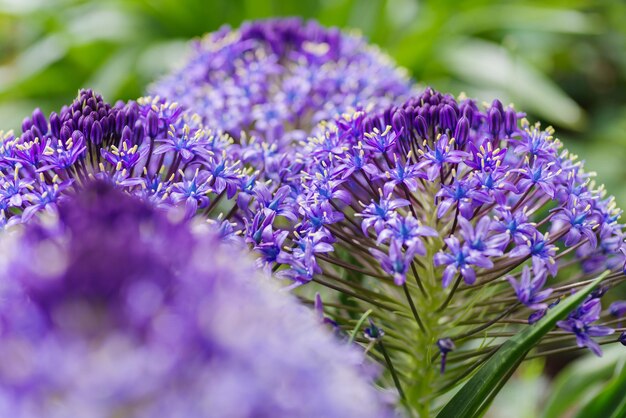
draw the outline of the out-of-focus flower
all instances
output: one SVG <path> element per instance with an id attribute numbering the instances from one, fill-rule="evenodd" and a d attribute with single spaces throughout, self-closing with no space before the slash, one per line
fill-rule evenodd
<path id="1" fill-rule="evenodd" d="M 256 278 L 258 273 L 242 252 L 222 242 L 203 226 L 192 230 L 188 224 L 176 224 L 149 205 L 114 188 L 110 183 L 100 181 L 85 185 L 81 192 L 59 204 L 58 216 L 46 217 L 21 229 L 15 228 L 3 236 L 3 263 L 0 281 L 0 416 L 10 417 L 189 417 L 212 416 L 235 417 L 362 417 L 378 417 L 390 415 L 371 383 L 372 375 L 364 365 L 362 353 L 338 341 L 320 324 L 314 314 L 289 295 Z"/>
<path id="2" fill-rule="evenodd" d="M 282 181 L 302 165 L 295 159 L 295 151 L 291 145 L 305 139 L 315 128 L 318 123 L 332 118 L 350 109 L 363 108 L 383 109 L 399 99 L 406 98 L 412 87 L 405 71 L 400 69 L 385 55 L 358 35 L 342 32 L 336 28 L 324 28 L 314 21 L 303 21 L 297 18 L 246 22 L 238 30 L 225 27 L 194 42 L 190 55 L 178 69 L 153 85 L 149 90 L 150 94 L 165 97 L 199 113 L 206 126 L 218 132 L 226 132 L 237 140 L 240 147 L 232 147 L 233 156 L 258 169 L 263 179 Z M 241 137 L 241 131 L 251 134 L 253 138 Z"/>
<path id="3" fill-rule="evenodd" d="M 408 404 L 421 405 L 424 399 L 433 399 L 453 386 L 497 349 L 503 338 L 513 335 L 519 327 L 540 320 L 554 305 L 604 270 L 612 270 L 605 283 L 607 289 L 623 280 L 623 227 L 617 220 L 621 211 L 583 168 L 583 164 L 562 148 L 552 129 L 530 124 L 519 112 L 496 101 L 482 109 L 472 100 L 455 98 L 427 89 L 421 95 L 380 112 L 357 111 L 345 114 L 324 126 L 323 131 L 307 140 L 301 152 L 307 159 L 299 184 L 292 182 L 298 219 L 282 242 L 281 257 L 274 266 L 279 275 L 293 279 L 296 284 L 316 282 L 341 293 L 333 318 L 341 326 L 350 326 L 355 304 L 374 311 L 369 317 L 387 331 L 387 353 L 373 352 L 376 357 L 387 363 L 394 384 L 407 384 Z M 602 324 L 610 314 L 598 310 L 601 293 L 594 295 L 595 308 L 560 323 L 561 329 L 573 333 L 579 346 L 587 346 L 600 355 L 597 339 L 610 333 Z M 308 236 L 325 245 L 322 252 L 311 246 L 305 254 L 296 245 Z M 541 347 L 554 347 L 554 334 L 563 338 L 558 328 L 542 340 Z M 440 364 L 445 365 L 445 374 L 435 373 Z"/>

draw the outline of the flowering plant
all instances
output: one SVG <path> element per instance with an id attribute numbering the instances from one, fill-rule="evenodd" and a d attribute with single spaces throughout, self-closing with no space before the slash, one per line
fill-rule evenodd
<path id="1" fill-rule="evenodd" d="M 354 368 L 360 361 L 354 343 L 387 369 L 379 383 L 397 392 L 403 412 L 411 416 L 479 416 L 523 359 L 585 348 L 600 356 L 603 344 L 626 341 L 620 322 L 626 311 L 622 300 L 603 310 L 602 296 L 624 280 L 624 236 L 615 202 L 554 136 L 554 130 L 529 123 L 524 114 L 496 100 L 486 105 L 426 89 L 418 94 L 402 71 L 359 37 L 294 19 L 247 23 L 237 30 L 225 28 L 194 43 L 194 51 L 181 68 L 149 88 L 154 96 L 112 105 L 92 90 L 81 90 L 73 103 L 46 117 L 38 108 L 23 123 L 21 136 L 3 132 L 0 147 L 0 225 L 11 232 L 16 224 L 26 224 L 26 231 L 9 252 L 2 331 L 10 343 L 3 358 L 16 359 L 24 347 L 65 368 L 58 380 L 47 364 L 1 369 L 0 407 L 35 416 L 59 395 L 76 412 L 87 403 L 111 413 L 110 400 L 126 405 L 119 413 L 146 413 L 172 404 L 171 414 L 215 412 L 237 415 L 385 416 L 388 411 Z M 284 302 L 265 301 L 262 287 L 238 281 L 243 276 L 261 277 L 247 267 L 230 265 L 218 239 L 191 235 L 188 222 L 208 220 L 237 254 L 245 244 L 257 254 L 257 266 L 284 281 L 345 343 L 331 340 L 304 318 L 297 333 L 287 318 L 301 318 Z M 82 368 L 98 367 L 98 355 L 127 355 L 133 371 L 128 381 L 117 375 L 99 374 L 94 385 L 76 378 L 68 352 Z M 323 384 L 322 371 L 350 390 Z M 169 357 L 163 369 L 150 370 L 151 361 Z M 93 397 L 99 387 L 112 393 L 102 402 Z M 261 321 L 274 332 L 269 336 L 251 325 Z M 146 371 L 151 373 L 148 388 L 135 378 Z M 269 363 L 261 365 L 250 347 L 257 348 Z M 171 380 L 185 390 L 185 395 L 163 383 Z M 219 375 L 224 391 L 216 389 L 212 375 Z M 31 386 L 37 389 L 23 399 L 18 393 Z M 308 390 L 291 393 L 294 386 Z"/>
<path id="2" fill-rule="evenodd" d="M 614 315 L 619 309 L 602 311 L 600 299 L 608 289 L 623 281 L 623 226 L 616 221 L 621 212 L 576 159 L 554 138 L 552 129 L 530 124 L 519 112 L 496 101 L 481 110 L 473 100 L 455 98 L 428 89 L 418 96 L 382 112 L 357 112 L 346 114 L 325 125 L 321 134 L 308 139 L 303 151 L 308 157 L 299 187 L 292 189 L 293 212 L 299 215 L 287 236 L 281 235 L 278 275 L 292 279 L 296 285 L 313 282 L 339 292 L 340 298 L 327 304 L 328 315 L 342 327 L 351 329 L 359 318 L 357 313 L 372 309 L 369 316 L 377 330 L 385 329 L 385 337 L 367 331 L 362 343 L 374 340 L 382 344 L 370 354 L 388 366 L 389 377 L 409 406 L 425 417 L 440 406 L 440 397 L 488 361 L 509 338 L 540 320 L 560 302 L 565 303 L 604 270 L 602 287 L 589 294 L 582 304 L 533 345 L 541 355 L 572 349 L 566 343 L 573 336 L 577 347 L 587 347 L 600 356 L 600 344 L 615 342 Z"/>

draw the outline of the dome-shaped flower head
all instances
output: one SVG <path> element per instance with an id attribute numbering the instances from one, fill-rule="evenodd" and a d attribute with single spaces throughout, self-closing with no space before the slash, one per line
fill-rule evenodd
<path id="1" fill-rule="evenodd" d="M 0 415 L 8 417 L 196 417 L 207 416 L 242 417 L 344 417 L 351 416 L 379 417 L 390 415 L 371 383 L 372 374 L 363 367 L 362 353 L 335 338 L 318 320 L 314 313 L 263 280 L 254 280 L 257 273 L 244 254 L 217 239 L 203 227 L 192 230 L 188 224 L 175 224 L 148 204 L 126 194 L 107 183 L 100 181 L 86 185 L 81 193 L 62 202 L 56 215 L 3 235 L 3 260 L 0 281 Z"/>
<path id="2" fill-rule="evenodd" d="M 456 99 L 429 89 L 401 105 L 378 112 L 359 111 L 345 115 L 328 124 L 323 132 L 309 139 L 302 151 L 307 162 L 298 191 L 299 218 L 282 242 L 282 256 L 275 268 L 280 276 L 292 278 L 296 283 L 316 282 L 345 294 L 330 316 L 344 327 L 354 315 L 352 305 L 344 310 L 346 296 L 372 312 L 373 321 L 387 331 L 389 359 L 401 373 L 394 380 L 413 389 L 404 391 L 414 405 L 435 397 L 485 360 L 502 341 L 495 338 L 510 336 L 523 324 L 539 320 L 546 311 L 605 269 L 612 270 L 605 282 L 607 288 L 623 280 L 623 226 L 617 222 L 620 212 L 601 187 L 595 187 L 592 175 L 554 138 L 552 129 L 530 124 L 521 113 L 496 101 L 481 109 L 472 99 Z M 587 308 L 563 322 L 540 343 L 546 348 L 554 347 L 556 335 L 572 332 L 571 342 L 600 353 L 598 343 L 606 342 L 610 330 L 600 325 L 610 314 L 601 310 L 597 294 Z M 438 373 L 440 359 L 447 361 L 444 375 Z"/>
<path id="3" fill-rule="evenodd" d="M 189 56 L 179 68 L 151 87 L 149 93 L 173 100 L 201 115 L 204 123 L 213 130 L 227 133 L 236 139 L 242 147 L 232 149 L 232 153 L 261 172 L 263 178 L 281 182 L 292 171 L 299 171 L 292 145 L 306 138 L 320 121 L 328 120 L 348 110 L 361 107 L 382 110 L 396 100 L 406 97 L 412 88 L 405 71 L 397 68 L 390 58 L 356 34 L 342 32 L 336 28 L 325 28 L 313 21 L 303 21 L 297 18 L 288 18 L 246 22 L 238 30 L 225 27 L 194 42 Z M 241 137 L 242 131 L 248 132 L 248 137 Z"/>
<path id="4" fill-rule="evenodd" d="M 71 104 L 47 116 L 37 109 L 24 120 L 21 135 L 0 133 L 0 227 L 26 221 L 42 212 L 54 212 L 63 196 L 81 189 L 84 183 L 93 178 L 104 180 L 159 207 L 182 207 L 187 218 L 195 216 L 219 222 L 225 239 L 258 233 L 257 225 L 266 226 L 283 218 L 296 219 L 289 204 L 293 199 L 287 186 L 280 188 L 278 183 L 269 185 L 259 180 L 259 176 L 228 153 L 234 141 L 227 135 L 214 133 L 201 123 L 201 118 L 178 105 L 161 99 L 147 98 L 111 105 L 92 90 L 82 90 Z M 263 248 L 256 248 L 264 256 Z M 273 197 L 272 191 L 281 190 Z"/>

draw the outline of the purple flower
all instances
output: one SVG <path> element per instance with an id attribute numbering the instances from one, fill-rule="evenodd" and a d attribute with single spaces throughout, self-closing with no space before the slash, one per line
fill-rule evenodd
<path id="1" fill-rule="evenodd" d="M 381 195 L 378 204 L 374 200 L 370 205 L 364 206 L 363 212 L 357 215 L 363 218 L 361 226 L 363 233 L 367 234 L 369 229 L 373 226 L 376 233 L 380 234 L 385 226 L 385 223 L 390 220 L 395 213 L 394 210 L 398 208 L 410 205 L 410 202 L 404 199 L 391 199 L 390 196 L 386 198 Z"/>
<path id="2" fill-rule="evenodd" d="M 387 221 L 387 225 L 379 234 L 377 240 L 378 244 L 388 241 L 396 241 L 402 244 L 418 255 L 422 256 L 426 255 L 426 249 L 420 237 L 428 236 L 433 237 L 437 237 L 438 233 L 432 228 L 423 225 L 410 214 L 405 217 L 398 216 L 394 217 Z"/>
<path id="3" fill-rule="evenodd" d="M 553 276 L 556 275 L 558 267 L 554 257 L 557 251 L 557 247 L 549 243 L 548 235 L 543 236 L 538 233 L 536 233 L 532 238 L 526 239 L 524 243 L 518 246 L 509 253 L 509 257 L 532 257 L 533 268 L 537 270 L 544 268 Z"/>
<path id="4" fill-rule="evenodd" d="M 451 207 L 456 207 L 461 215 L 466 218 L 472 218 L 474 210 L 482 204 L 490 201 L 489 195 L 484 191 L 474 188 L 467 182 L 458 179 L 454 179 L 453 184 L 449 186 L 443 186 L 436 196 L 442 198 L 441 202 L 438 206 L 437 215 L 440 219 L 448 212 Z"/>
<path id="5" fill-rule="evenodd" d="M 528 215 L 526 214 L 526 210 L 520 210 L 513 212 L 507 207 L 503 207 L 499 209 L 495 223 L 493 227 L 508 244 L 509 240 L 513 239 L 515 243 L 520 244 L 524 242 L 529 238 L 533 236 L 537 233 L 537 229 L 533 223 L 528 222 Z"/>
<path id="6" fill-rule="evenodd" d="M 176 203 L 185 202 L 185 216 L 189 219 L 196 213 L 197 209 L 206 207 L 209 203 L 209 199 L 206 195 L 212 190 L 209 185 L 210 175 L 206 171 L 201 172 L 197 168 L 195 172 L 190 178 L 184 178 L 179 182 L 172 185 L 171 199 Z"/>
<path id="7" fill-rule="evenodd" d="M 538 186 L 551 198 L 555 198 L 556 188 L 553 180 L 562 172 L 554 169 L 554 162 L 549 162 L 545 164 L 540 163 L 536 163 L 531 166 L 527 161 L 522 168 L 514 170 L 523 177 L 516 183 L 520 192 L 525 192 L 534 186 Z"/>
<path id="8" fill-rule="evenodd" d="M 425 150 L 419 149 L 418 152 L 422 155 L 424 159 L 419 165 L 420 168 L 426 168 L 426 175 L 429 181 L 434 181 L 437 176 L 443 175 L 443 171 L 445 164 L 457 164 L 462 161 L 467 156 L 466 152 L 455 150 L 455 143 L 454 138 L 450 138 L 446 135 L 441 135 L 436 139 L 435 146 L 431 149 L 429 145 L 424 144 Z"/>
<path id="9" fill-rule="evenodd" d="M 547 309 L 548 305 L 542 302 L 553 292 L 553 289 L 544 289 L 547 277 L 547 273 L 544 269 L 537 271 L 531 270 L 528 266 L 524 266 L 519 282 L 512 277 L 507 278 L 513 288 L 520 303 L 521 303 L 533 310 L 540 310 Z"/>
<path id="10" fill-rule="evenodd" d="M 379 250 L 374 248 L 370 250 L 374 256 L 380 263 L 383 270 L 392 276 L 396 285 L 402 285 L 406 280 L 406 274 L 413 259 L 416 253 L 415 248 L 414 247 L 404 252 L 402 250 L 402 244 L 395 240 L 392 240 L 389 246 L 389 253 L 387 254 Z"/>
<path id="11" fill-rule="evenodd" d="M 363 137 L 364 149 L 377 151 L 381 153 L 386 153 L 389 149 L 393 148 L 397 140 L 397 134 L 393 131 L 391 126 L 387 126 L 387 128 L 382 132 L 377 129 L 378 128 L 373 128 L 373 132 L 366 132 Z"/>
<path id="12" fill-rule="evenodd" d="M 602 351 L 599 345 L 590 337 L 600 337 L 613 334 L 615 332 L 611 327 L 592 325 L 593 322 L 597 321 L 600 317 L 601 306 L 599 297 L 595 298 L 589 297 L 584 303 L 568 316 L 568 319 L 557 323 L 558 327 L 564 330 L 575 334 L 578 347 L 588 347 L 596 356 L 602 356 Z"/>
<path id="13" fill-rule="evenodd" d="M 417 179 L 426 177 L 424 173 L 419 169 L 417 165 L 405 164 L 396 157 L 395 158 L 395 167 L 381 175 L 377 178 L 386 179 L 383 191 L 385 195 L 392 193 L 397 185 L 403 185 L 410 191 L 416 191 L 418 187 Z M 371 170 L 369 173 L 372 174 Z"/>
<path id="14" fill-rule="evenodd" d="M 160 144 L 154 149 L 154 155 L 159 155 L 171 152 L 179 154 L 182 162 L 187 163 L 193 159 L 199 157 L 207 158 L 211 155 L 207 147 L 208 143 L 205 131 L 199 129 L 192 132 L 188 125 L 181 132 L 177 132 L 174 126 L 171 127 L 165 139 L 158 139 L 156 142 Z"/>
<path id="15" fill-rule="evenodd" d="M 466 243 L 462 245 L 456 237 L 452 236 L 444 240 L 448 246 L 448 252 L 441 251 L 436 254 L 433 259 L 433 263 L 435 267 L 446 266 L 441 278 L 443 287 L 447 287 L 452 281 L 455 275 L 459 272 L 467 284 L 473 284 L 476 279 L 476 272 L 472 266 L 483 268 L 492 268 L 494 263 L 485 255 L 478 251 L 472 250 L 470 246 Z"/>
<path id="16" fill-rule="evenodd" d="M 475 227 L 464 217 L 461 217 L 457 220 L 461 229 L 460 233 L 465 240 L 470 249 L 487 256 L 493 257 L 502 255 L 502 251 L 501 249 L 505 243 L 501 236 L 490 234 L 493 223 L 489 218 L 485 217 L 480 219 L 477 223 Z"/>
<path id="17" fill-rule="evenodd" d="M 10 253 L 5 254 L 8 270 L 4 272 L 1 293 L 2 344 L 0 350 L 5 366 L 0 369 L 0 410 L 3 416 L 39 417 L 44 416 L 211 416 L 217 412 L 222 416 L 384 417 L 392 414 L 371 385 L 373 374 L 364 369 L 362 353 L 340 342 L 320 324 L 313 313 L 260 278 L 244 254 L 232 246 L 225 246 L 206 230 L 193 233 L 186 224 L 174 224 L 150 206 L 115 189 L 109 184 L 101 182 L 85 186 L 83 193 L 67 199 L 59 207 L 59 217 L 51 223 L 32 222 L 22 233 L 3 236 L 12 241 Z"/>
<path id="18" fill-rule="evenodd" d="M 569 229 L 565 237 L 565 245 L 571 246 L 580 242 L 583 236 L 587 239 L 590 245 L 594 248 L 597 246 L 597 240 L 595 228 L 598 224 L 593 217 L 590 211 L 590 204 L 585 207 L 580 208 L 574 207 L 570 209 L 566 207 L 560 210 L 553 218 L 554 221 L 561 220 L 565 222 L 569 225 Z"/>

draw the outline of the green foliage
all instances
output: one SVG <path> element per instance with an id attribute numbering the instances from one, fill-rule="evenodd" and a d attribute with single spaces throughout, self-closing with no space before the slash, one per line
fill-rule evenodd
<path id="1" fill-rule="evenodd" d="M 592 417 L 590 416 L 607 417 L 613 416 L 620 417 L 625 415 L 616 415 L 619 411 L 626 391 L 626 371 L 623 347 L 619 346 L 614 346 L 608 348 L 600 359 L 589 354 L 573 363 L 560 373 L 553 386 L 542 413 L 542 418 L 558 418 L 563 416 Z"/>
<path id="2" fill-rule="evenodd" d="M 587 295 L 607 276 L 609 272 L 605 272 L 584 288 L 564 301 L 548 312 L 546 316 L 534 325 L 526 328 L 518 334 L 506 341 L 498 351 L 484 364 L 478 370 L 444 407 L 439 414 L 438 418 L 462 418 L 478 417 L 486 410 L 505 383 L 512 375 L 528 353 L 546 333 L 553 329 L 558 321 L 562 319 L 584 300 Z M 601 415 L 586 415 L 590 416 L 603 416 Z"/>

